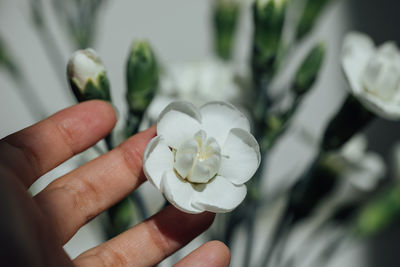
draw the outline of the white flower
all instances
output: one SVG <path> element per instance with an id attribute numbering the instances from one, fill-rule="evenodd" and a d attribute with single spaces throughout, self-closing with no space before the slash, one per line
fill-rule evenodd
<path id="1" fill-rule="evenodd" d="M 237 77 L 237 71 L 232 64 L 216 60 L 208 59 L 206 60 L 172 66 L 162 78 L 160 88 L 161 94 L 176 98 L 182 100 L 189 101 L 197 105 L 201 105 L 212 100 L 223 101 L 234 103 L 241 99 L 241 89 L 236 81 Z"/>
<path id="2" fill-rule="evenodd" d="M 348 142 L 344 145 L 340 152 L 340 154 L 345 163 L 344 177 L 354 186 L 358 189 L 365 192 L 372 191 L 383 177 L 385 170 L 385 165 L 383 159 L 377 154 L 373 152 L 367 152 L 367 140 L 365 136 L 361 134 L 355 136 Z"/>
<path id="3" fill-rule="evenodd" d="M 213 59 L 207 59 L 202 61 L 173 65 L 162 75 L 160 82 L 160 88 L 159 92 L 154 98 L 146 111 L 145 118 L 142 123 L 140 129 L 146 129 L 155 122 L 163 109 L 170 103 L 177 100 L 183 100 L 191 102 L 199 106 L 211 101 L 222 101 L 232 103 L 237 106 L 241 106 L 247 98 L 243 98 L 243 88 L 239 87 L 239 80 L 246 84 L 247 70 L 243 68 L 240 70 L 236 69 L 232 64 Z"/>
<path id="4" fill-rule="evenodd" d="M 69 61 L 67 68 L 69 77 L 73 80 L 82 94 L 88 81 L 92 81 L 95 86 L 98 86 L 99 76 L 101 75 L 105 75 L 106 70 L 101 60 L 97 54 L 93 49 L 89 48 L 84 50 L 79 50 L 73 53 Z"/>
<path id="5" fill-rule="evenodd" d="M 398 48 L 394 42 L 388 42 L 376 48 L 370 37 L 360 33 L 350 33 L 345 37 L 343 46 L 342 63 L 345 74 L 350 84 L 351 92 L 355 96 L 367 107 L 380 116 L 389 119 L 400 119 L 400 53 Z"/>
<path id="6" fill-rule="evenodd" d="M 225 212 L 230 211 L 239 205 L 246 196 L 247 190 L 244 184 L 253 176 L 260 163 L 260 156 L 259 145 L 253 136 L 249 132 L 250 128 L 248 119 L 234 107 L 223 102 L 211 102 L 198 109 L 193 105 L 187 102 L 180 101 L 169 104 L 160 115 L 157 124 L 157 136 L 151 140 L 146 149 L 143 159 L 143 167 L 145 175 L 152 184 L 157 187 L 172 204 L 181 210 L 190 213 L 199 213 L 204 211 L 219 212 Z"/>

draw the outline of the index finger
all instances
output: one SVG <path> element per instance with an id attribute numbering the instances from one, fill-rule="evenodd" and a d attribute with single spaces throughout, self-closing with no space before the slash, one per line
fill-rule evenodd
<path id="1" fill-rule="evenodd" d="M 116 121 L 115 113 L 111 105 L 103 101 L 87 101 L 56 113 L 48 118 L 20 131 L 6 137 L 0 141 L 0 160 L 5 166 L 19 177 L 24 185 L 28 187 L 37 179 L 47 172 L 54 168 L 74 155 L 83 151 L 93 145 L 98 141 L 109 133 L 114 126 Z"/>

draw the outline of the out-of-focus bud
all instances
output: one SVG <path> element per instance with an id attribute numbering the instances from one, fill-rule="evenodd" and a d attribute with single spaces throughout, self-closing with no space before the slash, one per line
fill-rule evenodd
<path id="1" fill-rule="evenodd" d="M 302 14 L 299 21 L 297 28 L 296 37 L 298 40 L 302 38 L 308 34 L 314 25 L 319 16 L 328 3 L 333 0 L 306 0 L 306 3 Z"/>
<path id="2" fill-rule="evenodd" d="M 159 74 L 159 69 L 155 55 L 149 43 L 145 41 L 135 41 L 132 46 L 127 63 L 126 68 L 127 89 L 126 98 L 128 104 L 129 112 L 128 116 L 127 135 L 129 136 L 137 131 L 141 120 L 147 108 L 151 102 L 158 88 Z"/>
<path id="3" fill-rule="evenodd" d="M 297 97 L 301 96 L 307 92 L 314 84 L 317 78 L 321 68 L 325 54 L 326 48 L 324 43 L 320 43 L 314 47 L 303 62 L 298 70 L 294 81 L 293 90 L 297 96 Z"/>
<path id="4" fill-rule="evenodd" d="M 138 113 L 143 113 L 150 103 L 157 90 L 158 78 L 158 67 L 156 59 L 152 49 L 148 43 L 144 41 L 138 41 L 133 44 L 127 63 L 126 75 L 127 81 L 127 99 L 129 110 Z"/>
<path id="5" fill-rule="evenodd" d="M 80 102 L 88 100 L 98 99 L 107 101 L 111 101 L 109 81 L 106 74 L 106 70 L 102 62 L 95 51 L 89 47 L 88 49 L 76 51 L 71 57 L 68 63 L 67 70 L 68 79 L 73 92 L 78 101 Z"/>
<path id="6" fill-rule="evenodd" d="M 339 148 L 350 139 L 353 135 L 359 131 L 369 123 L 375 116 L 373 113 L 368 110 L 354 97 L 350 95 L 346 100 L 339 111 L 330 122 L 327 127 L 323 136 L 321 147 L 322 150 L 326 151 L 330 151 L 335 150 Z"/>
<path id="7" fill-rule="evenodd" d="M 362 236 L 370 236 L 378 233 L 390 227 L 393 223 L 397 222 L 400 217 L 400 187 L 396 186 L 389 189 L 381 195 L 376 198 L 366 205 L 361 211 L 358 216 L 356 220 L 356 233 Z"/>
<path id="8" fill-rule="evenodd" d="M 234 42 L 235 33 L 240 11 L 240 6 L 239 1 L 235 0 L 216 0 L 214 6 L 213 18 L 214 32 L 214 38 L 216 54 L 223 60 L 227 60 L 231 59 Z"/>
<path id="9" fill-rule="evenodd" d="M 285 18 L 285 13 L 288 0 L 256 0 L 253 5 L 254 32 L 253 43 L 252 68 L 253 68 L 254 78 L 256 81 L 264 76 L 268 78 L 274 73 L 274 67 L 280 44 L 281 36 Z"/>

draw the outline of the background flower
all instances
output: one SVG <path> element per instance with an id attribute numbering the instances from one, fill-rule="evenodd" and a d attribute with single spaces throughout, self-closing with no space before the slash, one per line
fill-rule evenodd
<path id="1" fill-rule="evenodd" d="M 245 198 L 247 190 L 244 184 L 253 176 L 260 163 L 260 153 L 258 143 L 249 132 L 250 128 L 248 119 L 231 105 L 221 102 L 211 102 L 198 109 L 193 105 L 187 102 L 173 102 L 165 108 L 158 119 L 157 130 L 157 135 L 148 145 L 143 158 L 144 163 L 143 167 L 146 175 L 150 182 L 159 189 L 170 202 L 178 208 L 188 213 L 199 213 L 204 211 L 219 212 L 227 212 L 238 206 Z"/>
<path id="2" fill-rule="evenodd" d="M 400 119 L 400 53 L 397 46 L 394 42 L 387 42 L 376 48 L 371 38 L 361 33 L 354 32 L 348 34 L 344 40 L 342 55 L 342 65 L 347 78 L 350 84 L 351 92 L 365 105 L 380 116 L 389 119 Z"/>

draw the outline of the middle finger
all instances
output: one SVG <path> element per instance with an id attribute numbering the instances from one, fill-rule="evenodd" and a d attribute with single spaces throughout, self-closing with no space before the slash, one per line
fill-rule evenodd
<path id="1" fill-rule="evenodd" d="M 113 150 L 101 156 L 77 169 L 54 181 L 34 198 L 42 210 L 47 219 L 56 231 L 61 242 L 64 244 L 75 234 L 78 229 L 89 221 L 94 217 L 121 200 L 125 196 L 135 189 L 145 180 L 142 170 L 142 155 L 147 144 L 155 134 L 155 126 L 132 137 Z"/>

